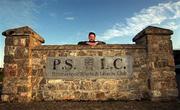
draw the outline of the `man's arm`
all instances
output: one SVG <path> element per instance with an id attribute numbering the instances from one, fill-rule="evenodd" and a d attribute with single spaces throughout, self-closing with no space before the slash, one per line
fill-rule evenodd
<path id="1" fill-rule="evenodd" d="M 106 43 L 102 41 L 98 41 L 98 44 L 96 45 L 105 45 Z"/>
<path id="2" fill-rule="evenodd" d="M 79 44 L 77 45 L 87 45 L 86 41 L 81 41 L 77 43 Z"/>

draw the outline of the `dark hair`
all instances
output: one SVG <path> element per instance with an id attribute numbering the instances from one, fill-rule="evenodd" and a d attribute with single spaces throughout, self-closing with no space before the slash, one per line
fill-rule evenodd
<path id="1" fill-rule="evenodd" d="M 92 33 L 95 37 L 97 35 L 93 32 L 89 32 L 89 37 Z"/>

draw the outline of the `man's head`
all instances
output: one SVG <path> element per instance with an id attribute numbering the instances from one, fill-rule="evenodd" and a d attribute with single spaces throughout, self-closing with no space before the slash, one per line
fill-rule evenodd
<path id="1" fill-rule="evenodd" d="M 96 36 L 94 32 L 90 32 L 88 37 L 90 42 L 95 41 Z"/>

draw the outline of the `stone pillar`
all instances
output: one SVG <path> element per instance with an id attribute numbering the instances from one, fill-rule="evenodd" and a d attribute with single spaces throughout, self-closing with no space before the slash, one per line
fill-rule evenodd
<path id="1" fill-rule="evenodd" d="M 5 37 L 6 35 L 5 43 L 5 47 L 4 66 L 4 73 L 3 84 L 2 97 L 1 95 L 2 101 L 10 101 L 27 102 L 31 100 L 32 90 L 31 82 L 32 66 L 31 60 L 32 54 L 32 49 L 36 46 L 41 45 L 41 43 L 44 43 L 44 39 L 42 38 L 30 28 L 26 26 L 27 27 L 22 27 L 8 30 L 2 33 Z"/>
<path id="2" fill-rule="evenodd" d="M 161 28 L 149 26 L 139 33 L 133 38 L 133 41 L 136 42 L 137 45 L 142 45 L 146 46 L 147 60 L 148 69 L 147 69 L 149 73 L 149 85 L 151 100 L 167 100 L 176 99 L 177 95 L 178 97 L 178 92 L 176 83 L 175 78 L 175 66 L 174 62 L 172 45 L 171 36 L 174 33 L 170 30 Z"/>

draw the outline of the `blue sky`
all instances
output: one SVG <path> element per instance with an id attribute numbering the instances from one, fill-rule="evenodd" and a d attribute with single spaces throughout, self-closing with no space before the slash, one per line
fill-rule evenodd
<path id="1" fill-rule="evenodd" d="M 76 44 L 78 41 L 87 40 L 87 36 L 88 32 L 93 31 L 97 34 L 97 40 L 102 40 L 110 44 L 114 43 L 118 44 L 133 43 L 132 38 L 140 31 L 144 28 L 150 25 L 163 27 L 164 28 L 168 28 L 174 31 L 174 35 L 172 36 L 173 44 L 173 49 L 180 49 L 180 1 L 178 0 L 0 0 L 0 31 L 1 33 L 7 29 L 19 27 L 28 25 L 32 28 L 45 39 L 45 44 L 59 44 L 57 45 L 66 44 Z M 0 40 L 0 67 L 4 66 L 3 65 L 4 47 L 4 36 L 1 35 Z"/>

